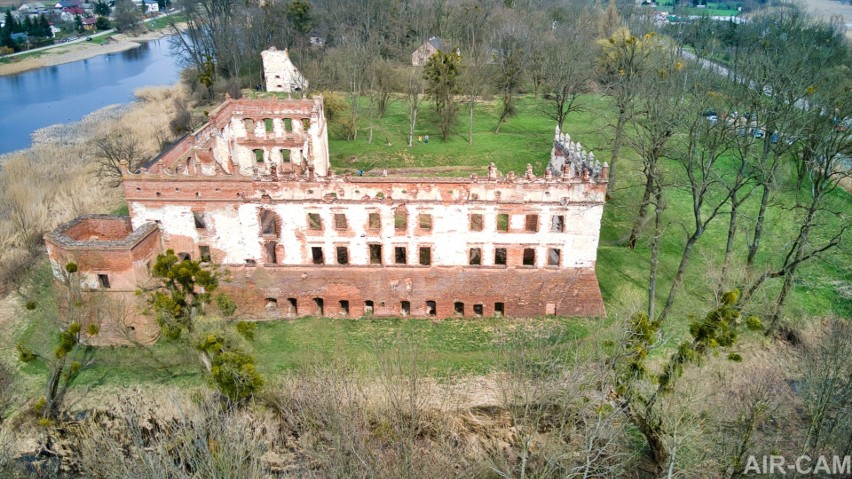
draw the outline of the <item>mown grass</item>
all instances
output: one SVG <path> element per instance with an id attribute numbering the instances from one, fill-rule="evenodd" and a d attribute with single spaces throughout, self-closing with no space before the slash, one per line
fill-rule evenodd
<path id="1" fill-rule="evenodd" d="M 149 30 L 154 31 L 162 29 L 167 27 L 174 23 L 180 23 L 186 21 L 186 15 L 182 13 L 178 13 L 172 15 L 162 16 L 158 18 L 146 23 Z"/>
<path id="2" fill-rule="evenodd" d="M 372 318 L 350 319 L 307 317 L 299 319 L 257 323 L 256 338 L 250 343 L 259 368 L 269 378 L 288 371 L 343 359 L 368 374 L 378 358 L 390 351 L 403 350 L 414 356 L 424 371 L 435 376 L 454 374 L 484 374 L 501 368 L 500 349 L 519 340 L 529 347 L 540 349 L 558 348 L 570 351 L 596 327 L 597 320 L 547 317 L 524 320 L 508 320 L 499 318 L 428 320 L 389 318 Z M 78 379 L 75 387 L 130 386 L 142 383 L 194 386 L 203 382 L 196 354 L 186 342 L 161 340 L 151 347 L 108 347 L 98 348 L 91 362 Z M 26 344 L 38 351 L 50 352 L 57 339 L 56 304 L 52 292 L 51 272 L 44 261 L 34 274 L 35 280 L 32 297 L 39 298 L 36 310 L 23 312 L 26 327 L 16 336 L 16 342 Z M 47 368 L 41 360 L 19 365 L 19 370 L 26 383 L 37 384 L 44 380 Z"/>
<path id="3" fill-rule="evenodd" d="M 500 369 L 499 348 L 524 325 L 540 325 L 544 334 L 568 349 L 591 344 L 596 348 L 618 339 L 621 322 L 635 310 L 645 308 L 649 252 L 646 234 L 633 251 L 623 245 L 635 215 L 642 187 L 640 160 L 628 149 L 622 149 L 618 187 L 605 207 L 596 269 L 609 317 L 585 319 L 541 318 L 526 320 L 489 319 L 436 321 L 388 319 L 351 320 L 315 318 L 259 323 L 254 348 L 260 370 L 271 376 L 299 367 L 344 359 L 365 368 L 375 363 L 382 352 L 397 347 L 414 348 L 425 369 L 436 375 L 455 372 L 482 373 Z M 494 101 L 480 105 L 476 112 L 473 145 L 468 145 L 466 116 L 461 115 L 454 134 L 446 141 L 440 139 L 433 115 L 426 104 L 416 134 L 430 134 L 430 142 L 407 147 L 407 120 L 403 102 L 395 102 L 383 118 L 374 119 L 374 142 L 367 143 L 366 120 L 362 117 L 357 141 L 346 141 L 338 128 L 332 125 L 330 136 L 331 161 L 337 173 L 362 169 L 373 175 L 385 168 L 425 168 L 416 174 L 485 174 L 488 163 L 494 161 L 502 172 L 521 172 L 528 162 L 540 176 L 549 158 L 554 122 L 542 113 L 544 101 L 527 96 L 518 100 L 517 111 L 495 136 L 497 105 Z M 88 386 L 151 383 L 198 384 L 201 380 L 192 353 L 163 341 L 150 348 L 109 348 L 99 351 L 95 365 L 81 376 L 79 384 Z M 824 316 L 852 317 L 852 266 L 849 248 L 847 244 L 830 255 L 802 266 L 784 313 L 786 320 L 799 324 Z M 690 317 L 704 314 L 714 303 L 715 280 L 726 238 L 727 217 L 723 215 L 713 222 L 697 244 L 664 335 L 671 345 L 686 337 Z M 662 307 L 691 224 L 691 201 L 682 166 L 672 159 L 663 163 L 667 185 L 665 219 L 660 255 L 660 275 L 657 300 Z M 797 231 L 794 204 L 808 194 L 792 190 L 792 170 L 786 167 L 781 170 L 779 191 L 774 192 L 757 269 L 777 267 L 778 256 Z M 585 111 L 570 115 L 565 130 L 603 161 L 609 159 L 612 114 L 607 99 L 599 96 L 584 97 Z M 754 224 L 759 195 L 754 193 L 744 206 L 735 256 L 734 272 L 741 271 L 746 251 L 745 240 Z M 824 216 L 822 224 L 812 235 L 815 241 L 840 225 L 849 214 L 849 194 L 839 189 L 831 195 L 830 206 L 841 214 Z M 771 300 L 781 284 L 771 280 L 764 289 L 766 297 Z M 44 372 L 38 365 L 27 365 L 22 372 L 35 378 Z M 34 341 L 35 320 L 17 340 Z M 767 311 L 760 300 L 752 306 L 757 314 Z"/>

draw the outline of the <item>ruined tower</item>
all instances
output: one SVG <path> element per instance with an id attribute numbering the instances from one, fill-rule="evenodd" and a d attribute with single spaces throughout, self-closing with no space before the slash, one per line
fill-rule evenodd
<path id="1" fill-rule="evenodd" d="M 272 92 L 284 92 L 289 93 L 299 91 L 303 91 L 307 88 L 308 83 L 292 62 L 289 57 L 288 49 L 280 50 L 273 46 L 261 53 L 264 73 L 264 78 L 266 85 L 266 90 Z"/>

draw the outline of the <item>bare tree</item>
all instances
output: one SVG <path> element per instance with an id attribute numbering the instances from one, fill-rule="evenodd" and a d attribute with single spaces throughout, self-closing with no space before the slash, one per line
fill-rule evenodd
<path id="1" fill-rule="evenodd" d="M 649 71 L 653 71 L 654 59 L 666 48 L 653 33 L 638 38 L 625 28 L 619 28 L 608 38 L 597 41 L 602 51 L 599 60 L 601 81 L 605 87 L 606 94 L 613 99 L 617 112 L 612 151 L 609 165 L 608 192 L 612 192 L 616 185 L 617 173 L 617 166 L 621 148 L 625 140 L 625 128 L 634 109 L 632 104 L 638 92 L 642 76 Z"/>
<path id="2" fill-rule="evenodd" d="M 589 83 L 595 74 L 594 67 L 595 49 L 589 47 L 592 38 L 585 21 L 590 15 L 585 15 L 566 25 L 560 25 L 543 40 L 538 42 L 544 50 L 544 73 L 543 85 L 544 97 L 548 104 L 545 113 L 557 123 L 561 132 L 566 117 L 572 112 L 583 110 L 578 101 L 579 96 L 589 91 Z M 571 38 L 566 43 L 564 38 Z"/>
<path id="3" fill-rule="evenodd" d="M 852 402 L 852 327 L 845 321 L 839 318 L 831 318 L 823 323 L 818 329 L 815 340 L 805 344 L 800 352 L 798 364 L 801 377 L 799 391 L 808 413 L 809 422 L 805 439 L 801 445 L 803 454 L 810 454 L 814 457 L 820 454 L 833 454 L 847 457 L 852 451 L 852 412 L 849 407 Z"/>
<path id="4" fill-rule="evenodd" d="M 116 187 L 121 185 L 122 164 L 126 163 L 129 171 L 135 172 L 148 157 L 148 152 L 142 147 L 138 138 L 126 128 L 115 128 L 107 133 L 95 138 L 93 151 L 98 165 L 98 175 L 108 182 L 110 186 Z"/>
<path id="5" fill-rule="evenodd" d="M 425 87 L 421 72 L 416 67 L 412 67 L 408 72 L 407 87 L 406 91 L 408 107 L 408 147 L 413 146 L 413 139 L 417 124 L 417 120 L 421 107 Z"/>
<path id="6" fill-rule="evenodd" d="M 482 100 L 482 96 L 488 91 L 489 85 L 487 81 L 488 73 L 489 69 L 485 59 L 485 53 L 479 50 L 472 49 L 463 54 L 463 67 L 459 79 L 460 89 L 463 96 L 463 102 L 467 106 L 468 114 L 468 143 L 473 144 L 473 136 L 474 114 L 476 105 Z"/>
<path id="7" fill-rule="evenodd" d="M 849 221 L 841 221 L 839 226 L 829 220 L 845 213 L 834 210 L 829 197 L 838 186 L 841 180 L 850 176 L 850 171 L 842 165 L 852 142 L 852 131 L 835 131 L 831 122 L 823 110 L 809 112 L 811 129 L 809 133 L 816 139 L 809 151 L 801 153 L 808 159 L 811 178 L 810 191 L 802 193 L 808 196 L 806 203 L 796 206 L 798 230 L 792 241 L 788 243 L 782 254 L 783 259 L 778 267 L 757 276 L 744 292 L 743 301 L 747 301 L 766 281 L 775 278 L 783 278 L 783 282 L 769 318 L 767 334 L 774 333 L 778 327 L 782 310 L 792 286 L 797 270 L 804 262 L 816 258 L 837 247 L 849 248 L 845 240 L 852 225 Z M 852 100 L 847 91 L 846 98 L 839 97 L 840 93 L 834 99 L 844 106 L 843 111 L 852 111 Z"/>

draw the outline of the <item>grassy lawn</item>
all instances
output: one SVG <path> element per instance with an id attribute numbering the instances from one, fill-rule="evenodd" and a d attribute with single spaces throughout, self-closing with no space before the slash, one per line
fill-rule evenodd
<path id="1" fill-rule="evenodd" d="M 178 13 L 173 15 L 163 16 L 146 23 L 149 30 L 154 31 L 162 29 L 167 27 L 173 23 L 180 23 L 186 21 L 186 16 L 182 13 Z"/>
<path id="2" fill-rule="evenodd" d="M 340 319 L 308 317 L 294 320 L 257 323 L 256 339 L 251 343 L 260 369 L 269 379 L 290 370 L 345 360 L 367 374 L 384 358 L 399 351 L 413 358 L 430 374 L 437 376 L 449 374 L 481 374 L 500 369 L 502 362 L 500 352 L 508 345 L 516 346 L 521 343 L 526 347 L 541 350 L 575 351 L 579 341 L 588 336 L 598 323 L 596 319 L 574 319 L 550 317 L 509 321 L 497 318 L 438 320 L 367 318 L 357 319 Z M 184 344 L 162 340 L 150 347 L 110 347 L 98 349 L 89 368 L 84 369 L 75 387 L 131 386 L 142 383 L 198 386 L 202 380 L 196 354 Z M 26 327 L 15 335 L 15 343 L 23 343 L 39 351 L 49 352 L 56 343 L 56 304 L 50 292 L 50 270 L 44 262 L 37 271 L 38 305 L 35 310 L 24 312 Z M 34 389 L 42 384 L 46 373 L 45 365 L 39 361 L 17 365 L 25 384 Z"/>
<path id="3" fill-rule="evenodd" d="M 332 127 L 329 142 L 332 167 L 339 173 L 374 169 L 376 174 L 384 168 L 416 169 L 411 172 L 416 175 L 466 176 L 473 172 L 485 176 L 489 162 L 494 162 L 501 172 L 513 171 L 522 175 L 527 163 L 532 164 L 536 174 L 542 175 L 549 160 L 555 123 L 542 113 L 543 103 L 531 97 L 520 97 L 517 103 L 517 114 L 501 127 L 499 135 L 494 133 L 499 112 L 497 103 L 492 101 L 478 105 L 474 118 L 473 144 L 467 144 L 467 110 L 462 111 L 455 130 L 448 140 L 441 139 L 435 116 L 429 103 L 424 102 L 417 126 L 413 147 L 407 147 L 408 138 L 407 109 L 403 100 L 394 101 L 383 118 L 374 121 L 373 142 L 368 142 L 367 118 L 361 118 L 361 127 L 355 140 L 347 141 L 338 129 Z M 568 132 L 587 149 L 600 149 L 608 139 L 605 135 L 607 102 L 602 97 L 590 96 L 583 99 L 588 111 L 575 114 L 568 122 Z M 430 143 L 418 143 L 416 136 L 430 135 Z M 369 109 L 362 99 L 361 111 L 363 117 Z M 417 173 L 420 168 L 435 169 Z"/>
<path id="4" fill-rule="evenodd" d="M 635 216 L 642 185 L 640 163 L 635 154 L 623 148 L 617 191 L 605 207 L 598 255 L 597 272 L 608 313 L 608 319 L 577 319 L 543 318 L 527 320 L 490 319 L 433 321 L 423 320 L 306 318 L 290 321 L 259 323 L 254 348 L 260 370 L 271 376 L 296 368 L 344 359 L 367 371 L 394 347 L 414 351 L 426 369 L 437 376 L 450 372 L 481 373 L 501 368 L 500 347 L 525 334 L 517 334 L 531 324 L 541 327 L 540 334 L 529 343 L 537 349 L 558 345 L 570 350 L 586 345 L 598 347 L 618 337 L 619 325 L 634 310 L 644 308 L 649 256 L 647 236 L 631 251 L 622 245 Z M 425 105 L 416 134 L 430 134 L 430 142 L 407 147 L 407 120 L 403 101 L 395 101 L 383 118 L 374 120 L 374 142 L 367 142 L 366 119 L 362 119 L 357 139 L 347 142 L 335 127 L 330 128 L 330 150 L 336 172 L 362 170 L 376 174 L 383 168 L 421 168 L 413 173 L 467 176 L 471 172 L 485 174 L 488 163 L 494 161 L 501 172 L 520 171 L 530 162 L 539 176 L 548 161 L 555 123 L 543 114 L 544 101 L 527 96 L 518 100 L 518 113 L 503 126 L 499 135 L 493 133 L 498 112 L 496 101 L 480 105 L 476 113 L 473 145 L 467 144 L 467 118 L 463 111 L 454 134 L 447 141 L 441 140 L 429 105 Z M 143 383 L 198 384 L 201 380 L 192 354 L 164 341 L 150 348 L 105 348 L 98 353 L 94 367 L 85 371 L 78 384 L 85 386 L 124 385 Z M 852 317 L 852 300 L 848 292 L 852 279 L 852 260 L 848 247 L 802 267 L 784 313 L 787 319 L 798 324 L 829 315 Z M 721 216 L 712 224 L 697 245 L 665 333 L 671 345 L 685 337 L 690 315 L 703 315 L 715 301 L 713 276 L 723 252 L 728 218 Z M 664 302 L 691 223 L 691 203 L 682 166 L 670 159 L 663 166 L 669 188 L 666 195 L 665 228 L 660 257 L 659 304 Z M 774 194 L 757 268 L 770 268 L 797 229 L 790 212 L 799 193 L 792 190 L 793 172 L 788 168 L 780 171 L 781 190 Z M 587 110 L 568 117 L 565 130 L 603 161 L 609 159 L 611 110 L 605 97 L 591 96 L 583 99 Z M 36 319 L 54 307 L 49 289 L 49 270 L 42 271 L 39 307 L 23 321 L 28 325 L 9 339 L 30 344 L 50 344 L 52 332 Z M 742 215 L 734 271 L 745 259 L 745 240 L 757 211 L 759 194 L 753 194 Z M 831 196 L 832 209 L 849 214 L 850 196 L 840 189 Z M 43 364 L 18 365 L 21 372 L 33 382 L 43 381 Z M 845 219 L 840 215 L 826 218 L 824 226 L 813 233 L 815 240 Z M 766 284 L 765 295 L 770 301 L 781 285 L 777 280 Z"/>
<path id="5" fill-rule="evenodd" d="M 683 15 L 696 15 L 719 16 L 736 16 L 740 13 L 736 8 L 732 8 L 732 2 L 706 2 L 706 8 L 682 7 L 675 8 L 674 2 L 668 1 L 659 2 L 655 10 L 673 12 Z"/>

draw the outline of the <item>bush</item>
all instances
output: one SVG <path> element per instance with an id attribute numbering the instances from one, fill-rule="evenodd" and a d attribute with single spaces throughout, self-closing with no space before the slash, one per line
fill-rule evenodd
<path id="1" fill-rule="evenodd" d="M 108 30 L 111 28 L 111 24 L 107 18 L 102 16 L 103 17 L 98 17 L 95 24 L 97 30 Z"/>
<path id="2" fill-rule="evenodd" d="M 255 358 L 248 354 L 237 351 L 226 351 L 214 356 L 211 372 L 211 376 L 218 389 L 233 402 L 241 402 L 253 396 L 263 385 L 263 379 L 255 368 Z"/>

